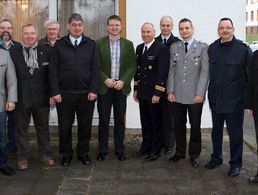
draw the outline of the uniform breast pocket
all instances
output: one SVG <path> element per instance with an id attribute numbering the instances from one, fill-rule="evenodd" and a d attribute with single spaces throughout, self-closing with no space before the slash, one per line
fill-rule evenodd
<path id="1" fill-rule="evenodd" d="M 229 81 L 233 82 L 238 80 L 242 78 L 240 74 L 241 74 L 242 70 L 241 64 L 239 60 L 235 59 L 231 59 L 233 60 L 228 60 L 227 63 L 227 73 Z"/>

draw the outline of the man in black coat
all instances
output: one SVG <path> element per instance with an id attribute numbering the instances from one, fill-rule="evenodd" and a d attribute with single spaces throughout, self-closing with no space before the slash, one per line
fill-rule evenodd
<path id="1" fill-rule="evenodd" d="M 258 51 L 255 51 L 252 57 L 249 70 L 249 75 L 247 93 L 247 103 L 246 108 L 248 113 L 253 114 L 254 122 L 255 126 L 256 140 L 257 145 L 258 143 Z M 257 172 L 255 176 L 249 178 L 248 182 L 251 184 L 258 184 L 258 169 L 257 167 Z M 257 155 L 258 153 L 258 148 L 257 150 Z"/>
<path id="2" fill-rule="evenodd" d="M 144 23 L 141 29 L 141 33 L 144 43 L 137 46 L 136 52 L 138 68 L 134 80 L 134 99 L 139 102 L 140 115 L 141 119 L 143 141 L 140 150 L 133 155 L 136 157 L 141 157 L 147 154 L 146 161 L 154 161 L 160 157 L 160 151 L 162 142 L 161 138 L 162 124 L 162 107 L 161 100 L 163 95 L 165 95 L 165 89 L 167 77 L 169 66 L 169 51 L 168 47 L 154 40 L 155 32 L 153 24 L 149 23 Z"/>
<path id="3" fill-rule="evenodd" d="M 94 107 L 95 101 L 97 97 L 97 89 L 100 77 L 100 64 L 95 41 L 83 35 L 84 27 L 83 17 L 79 14 L 75 13 L 70 16 L 68 23 L 68 28 L 69 34 L 58 41 L 52 50 L 52 54 L 50 66 L 50 73 L 51 95 L 56 103 L 57 109 L 60 132 L 59 136 L 60 140 L 59 145 L 59 150 L 62 155 L 61 166 L 69 166 L 71 162 L 73 150 L 72 149 L 72 135 L 71 131 L 74 120 L 75 112 L 77 116 L 78 129 L 77 158 L 85 165 L 91 165 L 91 160 L 88 154 L 89 150 L 89 143 L 91 136 L 91 130 Z"/>
<path id="4" fill-rule="evenodd" d="M 164 95 L 161 101 L 162 101 L 163 118 L 162 137 L 162 147 L 165 147 L 165 154 L 168 159 L 171 159 L 175 153 L 175 146 L 176 144 L 174 132 L 174 120 L 172 116 L 172 103 L 168 101 L 165 95 Z M 163 16 L 160 21 L 160 27 L 161 33 L 158 37 L 154 38 L 159 42 L 162 43 L 170 48 L 172 44 L 181 40 L 177 37 L 176 37 L 172 34 L 173 24 L 173 20 L 171 16 Z"/>
<path id="5" fill-rule="evenodd" d="M 23 170 L 28 168 L 29 148 L 29 136 L 28 132 L 31 116 L 32 115 L 37 134 L 39 152 L 40 160 L 49 166 L 54 164 L 54 161 L 50 155 L 49 136 L 49 105 L 53 103 L 52 99 L 50 99 L 50 89 L 48 81 L 48 74 L 50 58 L 50 53 L 47 47 L 38 45 L 38 32 L 36 27 L 31 24 L 27 24 L 22 29 L 22 45 L 10 48 L 10 54 L 16 69 L 18 92 L 18 102 L 16 106 L 15 112 L 17 127 L 16 135 L 17 147 L 18 169 Z"/>
<path id="6" fill-rule="evenodd" d="M 246 93 L 247 77 L 247 70 L 252 53 L 249 47 L 241 41 L 236 39 L 234 36 L 234 29 L 233 22 L 228 18 L 222 18 L 218 25 L 218 33 L 220 38 L 210 45 L 208 50 L 209 60 L 209 65 L 210 81 L 208 89 L 208 95 L 212 116 L 213 127 L 212 128 L 212 135 L 213 151 L 210 162 L 204 167 L 207 169 L 212 169 L 222 164 L 223 160 L 222 155 L 223 131 L 224 125 L 224 121 L 226 121 L 230 143 L 230 169 L 227 176 L 233 177 L 238 176 L 242 165 L 243 141 L 243 130 L 244 108 L 245 107 L 244 102 Z"/>

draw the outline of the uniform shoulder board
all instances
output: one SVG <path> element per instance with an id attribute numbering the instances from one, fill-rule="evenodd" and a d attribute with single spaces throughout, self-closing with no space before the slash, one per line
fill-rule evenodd
<path id="1" fill-rule="evenodd" d="M 202 41 L 198 41 L 199 44 L 208 45 L 207 43 Z"/>

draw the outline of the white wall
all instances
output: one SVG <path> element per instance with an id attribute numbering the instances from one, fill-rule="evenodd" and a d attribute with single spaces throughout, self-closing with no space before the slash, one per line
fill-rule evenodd
<path id="1" fill-rule="evenodd" d="M 159 27 L 159 20 L 164 15 L 169 15 L 173 17 L 174 21 L 174 34 L 178 37 L 178 22 L 184 17 L 188 18 L 192 21 L 195 28 L 195 33 L 194 37 L 198 40 L 201 40 L 209 44 L 218 38 L 217 33 L 217 25 L 220 18 L 224 17 L 228 17 L 232 19 L 235 27 L 235 36 L 239 39 L 245 40 L 245 21 L 246 5 L 244 0 L 157 0 L 126 0 L 127 12 L 127 19 L 126 23 L 127 29 L 127 38 L 134 42 L 135 47 L 142 42 L 140 32 L 141 25 L 145 22 L 152 22 L 156 28 L 156 35 L 160 34 Z M 133 101 L 132 95 L 128 98 L 127 119 L 127 128 L 140 128 L 140 120 L 138 105 Z M 209 108 L 206 101 L 203 112 L 202 119 L 202 127 L 211 127 L 211 118 Z"/>

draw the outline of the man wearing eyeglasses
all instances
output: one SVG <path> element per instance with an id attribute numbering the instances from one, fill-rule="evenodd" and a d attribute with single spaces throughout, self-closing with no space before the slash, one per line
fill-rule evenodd
<path id="1" fill-rule="evenodd" d="M 20 45 L 20 43 L 14 40 L 13 39 L 13 24 L 11 20 L 7 19 L 2 19 L 0 22 L 0 48 L 7 50 L 8 50 L 12 47 Z M 16 145 L 15 132 L 16 127 L 15 120 L 14 111 L 7 111 L 7 116 L 8 142 L 7 146 L 9 153 L 15 153 L 17 150 Z"/>
<path id="2" fill-rule="evenodd" d="M 236 39 L 234 35 L 234 28 L 232 20 L 229 18 L 222 18 L 218 25 L 218 33 L 220 37 L 210 45 L 208 50 L 209 60 L 209 65 L 210 81 L 208 89 L 208 95 L 212 116 L 213 127 L 212 128 L 212 135 L 213 151 L 210 162 L 204 167 L 207 169 L 212 169 L 222 164 L 223 160 L 222 155 L 223 131 L 224 127 L 224 121 L 226 121 L 230 143 L 230 162 L 229 160 L 230 168 L 227 176 L 233 177 L 238 176 L 242 165 L 243 141 L 243 130 L 244 108 L 244 101 L 246 92 L 247 78 L 247 69 L 252 53 L 249 47 L 241 41 Z"/>

